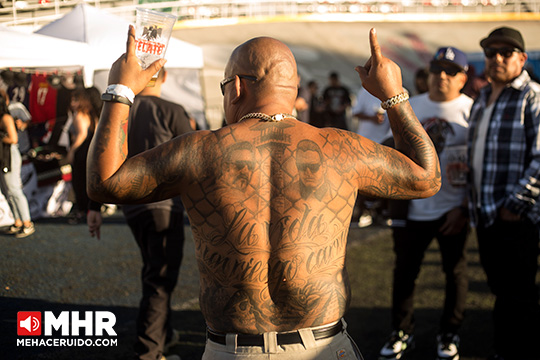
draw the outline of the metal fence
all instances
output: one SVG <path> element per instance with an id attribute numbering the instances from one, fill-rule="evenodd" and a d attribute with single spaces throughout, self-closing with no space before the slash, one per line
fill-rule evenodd
<path id="1" fill-rule="evenodd" d="M 295 1 L 245 1 L 206 0 L 206 1 L 186 1 L 168 2 L 167 7 L 182 20 L 191 19 L 200 19 L 240 17 L 275 16 L 283 15 L 292 16 L 307 14 L 351 14 L 374 13 L 382 14 L 399 13 L 516 13 L 540 13 L 540 0 L 534 0 L 523 1 L 517 0 L 360 0 L 338 1 L 334 0 L 318 1 L 299 0 Z"/>
<path id="2" fill-rule="evenodd" d="M 98 8 L 112 8 L 137 5 L 139 0 L 118 1 L 112 0 L 48 0 L 18 1 L 13 0 L 9 1 L 0 1 L 0 24 L 7 25 L 43 25 L 62 16 L 64 14 L 68 12 L 79 3 L 85 3 Z"/>
<path id="3" fill-rule="evenodd" d="M 377 14 L 382 15 L 389 14 L 500 14 L 504 13 L 523 14 L 540 14 L 540 0 L 374 0 L 350 0 L 346 1 L 332 0 L 240 0 L 236 1 L 214 0 L 188 0 L 166 1 L 138 0 L 116 1 L 109 0 L 93 1 L 49 0 L 27 1 L 13 1 L 0 2 L 3 6 L 0 10 L 0 23 L 7 25 L 42 25 L 59 17 L 79 3 L 83 2 L 97 7 L 106 8 L 111 12 L 128 18 L 134 16 L 134 7 L 141 6 L 169 12 L 178 16 L 178 21 L 193 20 L 287 16 L 293 18 L 302 15 L 316 15 L 323 18 L 338 14 Z"/>

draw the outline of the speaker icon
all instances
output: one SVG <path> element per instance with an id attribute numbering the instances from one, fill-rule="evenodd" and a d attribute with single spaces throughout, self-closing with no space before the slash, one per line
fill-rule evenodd
<path id="1" fill-rule="evenodd" d="M 27 331 L 32 332 L 36 331 L 40 326 L 40 321 L 35 317 L 29 316 L 26 320 L 22 320 L 20 323 L 20 326 L 26 329 Z"/>
<path id="2" fill-rule="evenodd" d="M 37 336 L 41 335 L 41 312 L 18 312 L 17 316 L 18 320 L 18 324 L 17 331 L 18 335 L 26 336 L 30 335 L 31 336 Z"/>

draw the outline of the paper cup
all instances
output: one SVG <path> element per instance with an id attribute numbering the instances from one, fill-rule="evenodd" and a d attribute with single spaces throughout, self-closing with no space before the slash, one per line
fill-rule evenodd
<path id="1" fill-rule="evenodd" d="M 136 33 L 135 37 L 136 43 L 136 54 L 143 69 L 145 69 L 158 59 L 164 58 L 172 31 L 177 19 L 174 15 L 143 8 L 136 8 Z M 159 72 L 154 74 L 148 86 L 154 86 Z"/>

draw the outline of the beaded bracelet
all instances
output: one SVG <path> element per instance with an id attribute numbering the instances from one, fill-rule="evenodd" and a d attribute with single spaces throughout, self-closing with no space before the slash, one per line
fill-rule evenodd
<path id="1" fill-rule="evenodd" d="M 408 101 L 409 97 L 408 93 L 404 92 L 390 98 L 382 102 L 381 101 L 381 105 L 382 109 L 387 110 L 396 105 L 403 102 Z"/>

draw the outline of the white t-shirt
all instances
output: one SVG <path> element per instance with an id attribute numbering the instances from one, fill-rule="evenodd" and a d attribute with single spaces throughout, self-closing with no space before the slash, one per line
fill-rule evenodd
<path id="1" fill-rule="evenodd" d="M 385 115 L 385 121 L 380 124 L 373 122 L 375 121 L 358 118 L 359 122 L 358 126 L 357 133 L 375 142 L 380 143 L 388 137 L 388 133 L 390 129 L 389 122 Z M 362 87 L 358 92 L 356 102 L 352 109 L 352 115 L 362 113 L 371 116 L 375 115 L 383 109 L 380 107 L 381 101 L 364 89 Z"/>
<path id="2" fill-rule="evenodd" d="M 472 151 L 472 158 L 470 162 L 473 168 L 474 174 L 474 188 L 477 194 L 481 194 L 481 190 L 483 167 L 485 144 L 490 120 L 494 107 L 495 102 L 486 107 L 477 127 L 476 139 L 474 141 Z M 479 208 L 481 204 L 481 200 L 480 196 L 477 196 L 477 205 Z"/>
<path id="3" fill-rule="evenodd" d="M 435 118 L 446 121 L 449 127 L 445 132 L 446 136 L 444 142 L 444 146 L 438 155 L 441 163 L 441 175 L 442 185 L 440 191 L 432 197 L 424 199 L 416 199 L 411 201 L 409 206 L 408 219 L 418 221 L 429 221 L 438 219 L 451 209 L 460 206 L 466 194 L 466 187 L 454 187 L 448 181 L 446 175 L 447 154 L 444 152 L 447 148 L 461 145 L 462 146 L 466 145 L 468 128 L 468 120 L 473 99 L 463 94 L 453 100 L 445 102 L 435 102 L 429 99 L 429 95 L 425 93 L 410 98 L 410 103 L 418 119 L 423 124 Z"/>

